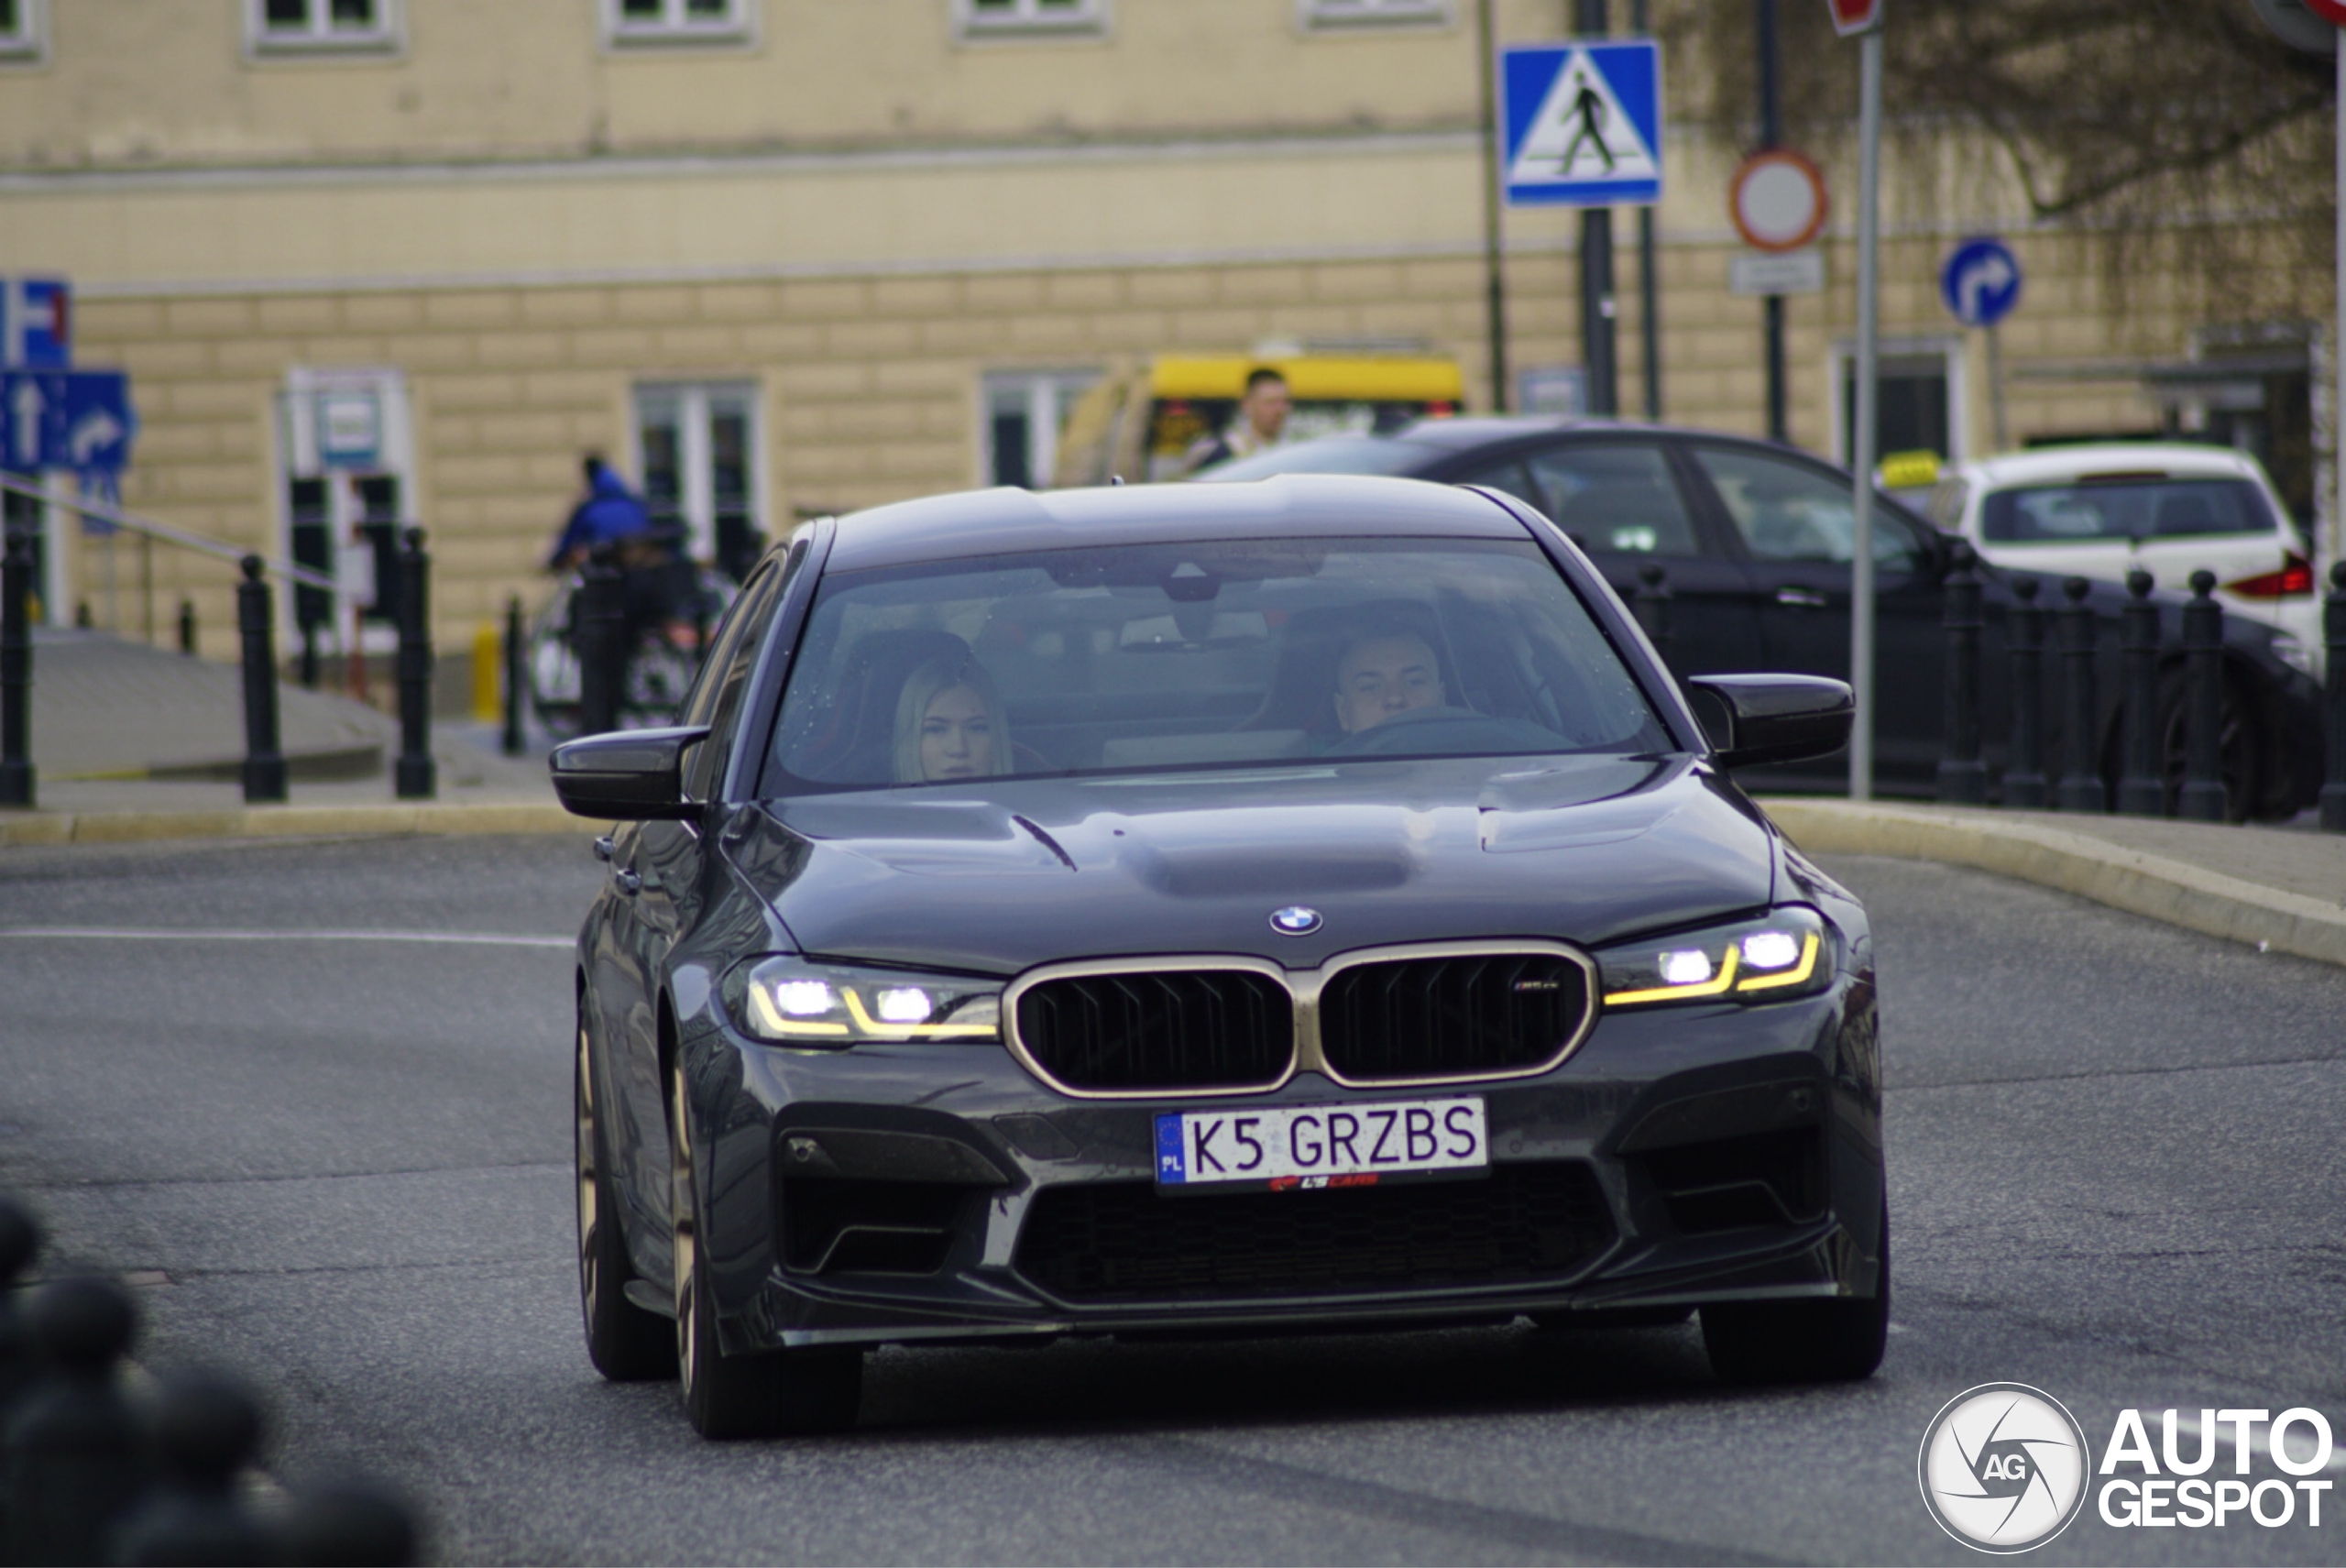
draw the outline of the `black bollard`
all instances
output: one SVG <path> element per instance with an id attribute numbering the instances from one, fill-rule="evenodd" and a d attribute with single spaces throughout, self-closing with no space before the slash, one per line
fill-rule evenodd
<path id="1" fill-rule="evenodd" d="M 2062 810 L 2096 813 L 2107 811 L 2106 791 L 2099 771 L 2095 667 L 2096 624 L 2093 610 L 2084 602 L 2091 588 L 2087 578 L 2073 576 L 2063 582 L 2063 592 L 2068 602 L 2056 610 L 2064 693 L 2065 767 L 2058 784 L 2057 804 Z"/>
<path id="2" fill-rule="evenodd" d="M 605 547 L 599 547 L 584 568 L 573 611 L 574 638 L 581 674 L 580 734 L 604 733 L 619 728 L 627 663 L 625 578 Z"/>
<path id="3" fill-rule="evenodd" d="M 242 769 L 243 798 L 248 803 L 284 802 L 288 790 L 287 764 L 280 750 L 277 704 L 277 679 L 272 647 L 273 629 L 269 589 L 263 576 L 264 564 L 258 554 L 247 554 L 241 562 L 245 581 L 237 586 L 237 609 L 242 648 L 243 683 L 247 753 Z"/>
<path id="4" fill-rule="evenodd" d="M 260 1403 L 242 1383 L 221 1373 L 181 1369 L 159 1378 L 149 1435 L 159 1483 L 136 1508 L 118 1532 L 113 1561 L 134 1565 L 216 1565 L 222 1568 L 283 1560 L 278 1533 L 247 1505 L 238 1492 L 239 1478 L 259 1454 L 264 1425 Z"/>
<path id="5" fill-rule="evenodd" d="M 77 601 L 74 611 L 73 625 L 79 630 L 92 630 L 94 624 L 89 602 L 85 599 Z"/>
<path id="6" fill-rule="evenodd" d="M 2221 670 L 2222 612 L 2212 598 L 2215 574 L 2204 569 L 2193 573 L 2189 580 L 2194 595 L 2183 612 L 2183 642 L 2186 664 L 2185 723 L 2186 738 L 2185 775 L 2178 815 L 2188 820 L 2220 822 L 2227 818 L 2225 791 L 2221 773 L 2222 674 Z"/>
<path id="7" fill-rule="evenodd" d="M 2346 560 L 2333 564 L 2330 572 L 2331 586 L 2324 605 L 2324 636 L 2326 663 L 2325 722 L 2327 736 L 2325 781 L 2319 795 L 2319 824 L 2323 831 L 2346 832 Z"/>
<path id="8" fill-rule="evenodd" d="M 430 557 L 423 550 L 423 530 L 410 528 L 398 558 L 400 590 L 396 608 L 399 624 L 399 702 L 402 746 L 396 765 L 396 796 L 402 799 L 431 798 L 436 794 L 436 765 L 431 751 L 430 719 L 431 716 L 433 657 L 430 642 L 427 598 Z"/>
<path id="9" fill-rule="evenodd" d="M 2011 703 L 2012 729 L 2003 788 L 2003 805 L 2012 808 L 2043 809 L 2048 803 L 2047 779 L 2045 771 L 2042 713 L 2045 609 L 2036 603 L 2042 582 L 2037 577 L 2023 576 L 2013 579 L 2014 603 L 2006 620 L 2012 679 Z"/>
<path id="10" fill-rule="evenodd" d="M 29 718 L 33 655 L 30 630 L 29 598 L 34 572 L 29 533 L 11 521 L 5 535 L 5 554 L 0 556 L 0 807 L 31 808 L 36 803 L 36 774 L 29 755 Z"/>
<path id="11" fill-rule="evenodd" d="M 118 1385 L 116 1367 L 137 1335 L 137 1311 L 128 1292 L 110 1278 L 73 1277 L 49 1282 L 33 1293 L 25 1309 L 25 1322 L 47 1368 L 10 1423 L 0 1453 L 5 1459 L 9 1561 L 19 1563 L 92 1564 L 108 1562 L 117 1526 L 146 1487 L 148 1476 L 145 1432 Z"/>
<path id="12" fill-rule="evenodd" d="M 505 671 L 502 751 L 508 756 L 521 756 L 526 749 L 523 722 L 528 677 L 528 657 L 522 608 L 519 595 L 510 598 L 506 617 L 503 652 Z"/>
<path id="13" fill-rule="evenodd" d="M 321 1568 L 403 1568 L 420 1557 L 420 1530 L 407 1501 L 385 1485 L 358 1476 L 313 1482 L 294 1489 L 283 1529 L 281 1561 Z"/>
<path id="14" fill-rule="evenodd" d="M 2160 759 L 2161 729 L 2158 693 L 2159 609 L 2149 598 L 2154 584 L 2150 573 L 2137 569 L 2128 574 L 2127 586 L 2131 598 L 2122 613 L 2122 652 L 2124 689 L 2122 764 L 2117 809 L 2123 815 L 2159 817 L 2165 815 L 2165 791 Z"/>
<path id="15" fill-rule="evenodd" d="M 301 648 L 299 665 L 299 679 L 304 688 L 314 691 L 319 687 L 321 676 L 317 622 L 305 620 L 299 623 Z"/>
<path id="16" fill-rule="evenodd" d="M 1633 610 L 1639 625 L 1666 664 L 1670 662 L 1672 639 L 1671 594 L 1666 583 L 1666 571 L 1658 562 L 1645 562 L 1638 569 L 1639 584 L 1633 599 Z"/>
<path id="17" fill-rule="evenodd" d="M 1981 753 L 1979 666 L 1982 621 L 1980 584 L 1973 569 L 1976 556 L 1968 543 L 1958 539 L 1952 543 L 1943 616 L 1946 642 L 1945 693 L 1945 753 L 1937 767 L 1937 799 L 1947 804 L 1984 805 L 1987 797 L 1987 774 Z"/>
<path id="18" fill-rule="evenodd" d="M 178 618 L 180 651 L 184 656 L 194 657 L 198 652 L 195 611 L 191 600 L 181 599 Z"/>

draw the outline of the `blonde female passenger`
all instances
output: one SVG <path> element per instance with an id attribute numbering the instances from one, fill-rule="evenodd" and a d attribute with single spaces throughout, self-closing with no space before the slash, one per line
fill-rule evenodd
<path id="1" fill-rule="evenodd" d="M 898 783 L 937 782 L 1004 774 L 1013 771 L 1010 734 L 1001 698 L 989 674 L 973 657 L 936 657 L 914 670 L 900 696 L 896 724 L 895 774 Z"/>

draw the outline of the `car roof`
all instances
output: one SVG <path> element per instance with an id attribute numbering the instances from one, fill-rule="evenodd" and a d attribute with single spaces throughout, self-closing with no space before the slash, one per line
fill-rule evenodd
<path id="1" fill-rule="evenodd" d="M 1526 526 L 1501 504 L 1472 489 L 1413 479 L 1337 475 L 1289 475 L 1213 486 L 1168 484 L 1032 491 L 1011 488 L 956 493 L 884 505 L 839 518 L 827 569 L 840 570 L 1104 544 L 1306 537 L 1435 536 L 1521 540 Z"/>
<path id="2" fill-rule="evenodd" d="M 2103 443 L 2035 449 L 1968 462 L 1954 471 L 1985 487 L 2073 480 L 2088 475 L 2165 473 L 2170 476 L 2259 478 L 2262 472 L 2249 456 L 2226 448 L 2191 443 L 2145 442 L 2138 443 Z"/>

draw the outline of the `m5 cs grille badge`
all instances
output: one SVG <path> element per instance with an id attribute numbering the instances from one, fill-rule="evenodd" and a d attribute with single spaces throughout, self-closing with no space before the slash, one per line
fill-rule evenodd
<path id="1" fill-rule="evenodd" d="M 1293 905 L 1279 909 L 1270 914 L 1269 920 L 1273 929 L 1282 935 L 1292 937 L 1307 936 L 1321 928 L 1324 921 L 1320 912 L 1308 906 Z"/>

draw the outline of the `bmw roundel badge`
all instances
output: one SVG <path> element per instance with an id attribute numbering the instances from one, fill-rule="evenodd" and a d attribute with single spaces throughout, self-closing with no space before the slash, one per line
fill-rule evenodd
<path id="1" fill-rule="evenodd" d="M 1281 935 L 1295 937 L 1307 936 L 1320 929 L 1323 922 L 1321 912 L 1307 906 L 1293 905 L 1281 908 L 1272 913 L 1268 919 L 1274 929 Z"/>

